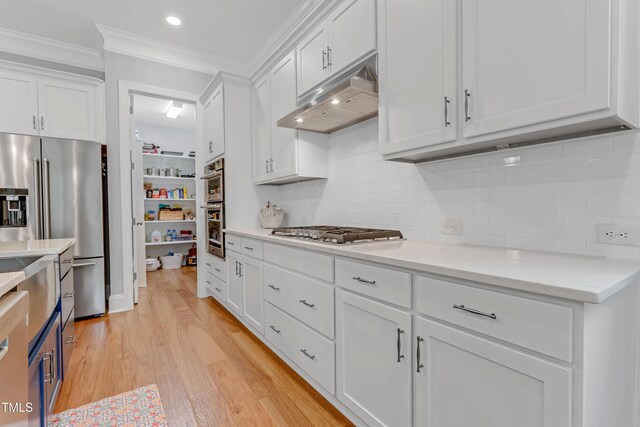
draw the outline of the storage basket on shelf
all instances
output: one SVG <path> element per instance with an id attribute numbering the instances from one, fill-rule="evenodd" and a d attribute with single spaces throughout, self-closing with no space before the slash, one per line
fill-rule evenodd
<path id="1" fill-rule="evenodd" d="M 158 213 L 158 217 L 160 221 L 170 221 L 183 220 L 184 218 L 184 213 L 182 209 L 177 210 L 161 209 Z"/>
<path id="2" fill-rule="evenodd" d="M 160 266 L 160 262 L 158 259 L 154 258 L 147 258 L 145 261 L 146 266 L 146 270 L 147 272 L 156 271 Z"/>
<path id="3" fill-rule="evenodd" d="M 173 255 L 160 256 L 160 260 L 162 265 L 162 269 L 165 270 L 174 269 L 178 269 L 182 266 L 183 256 L 182 254 L 175 254 Z"/>

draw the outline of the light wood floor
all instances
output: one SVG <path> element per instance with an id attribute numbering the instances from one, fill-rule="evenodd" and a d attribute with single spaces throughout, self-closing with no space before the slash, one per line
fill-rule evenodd
<path id="1" fill-rule="evenodd" d="M 133 311 L 77 322 L 78 342 L 70 363 L 68 376 L 64 382 L 55 408 L 56 412 L 75 407 L 152 383 L 157 383 L 170 426 L 333 426 L 352 425 L 344 417 L 212 298 L 198 299 L 195 295 L 195 271 L 191 267 L 175 271 L 157 271 L 149 274 L 149 286 L 140 290 L 140 302 Z"/>

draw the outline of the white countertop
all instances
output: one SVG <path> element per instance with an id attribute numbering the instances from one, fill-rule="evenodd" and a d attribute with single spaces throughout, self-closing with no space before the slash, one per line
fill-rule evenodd
<path id="1" fill-rule="evenodd" d="M 0 258 L 32 257 L 56 254 L 60 254 L 69 248 L 75 243 L 75 239 L 71 238 L 67 239 L 32 240 L 14 241 L 6 241 L 0 242 Z"/>
<path id="2" fill-rule="evenodd" d="M 21 271 L 16 272 L 0 273 L 0 298 L 26 278 L 25 273 Z"/>
<path id="3" fill-rule="evenodd" d="M 370 243 L 360 243 L 339 245 L 271 235 L 271 230 L 259 229 L 227 229 L 227 233 L 234 234 L 297 247 L 384 264 L 391 266 L 483 283 L 588 303 L 600 303 L 640 277 L 640 262 L 607 258 L 469 245 L 456 245 L 418 240 L 399 240 Z"/>

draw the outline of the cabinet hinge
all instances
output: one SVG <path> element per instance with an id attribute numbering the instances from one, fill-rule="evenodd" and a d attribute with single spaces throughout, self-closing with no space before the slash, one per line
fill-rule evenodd
<path id="1" fill-rule="evenodd" d="M 133 280 L 136 281 L 137 279 L 137 272 L 134 272 L 133 275 Z"/>
<path id="2" fill-rule="evenodd" d="M 133 162 L 131 162 L 131 169 L 132 171 L 135 170 L 135 163 Z"/>

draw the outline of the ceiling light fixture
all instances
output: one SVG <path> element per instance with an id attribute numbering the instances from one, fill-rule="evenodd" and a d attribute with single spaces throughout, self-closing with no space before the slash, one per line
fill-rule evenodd
<path id="1" fill-rule="evenodd" d="M 177 26 L 181 25 L 181 21 L 178 17 L 174 16 L 168 16 L 166 19 L 166 20 L 170 25 Z"/>
<path id="2" fill-rule="evenodd" d="M 177 102 L 173 101 L 170 105 L 169 109 L 167 110 L 166 115 L 169 118 L 177 118 L 180 114 L 183 108 L 183 104 L 181 102 Z"/>
<path id="3" fill-rule="evenodd" d="M 340 103 L 341 102 L 337 99 L 333 99 L 331 102 L 331 104 L 336 105 Z"/>
<path id="4" fill-rule="evenodd" d="M 303 123 L 304 120 L 301 118 L 297 118 L 296 121 L 298 123 Z"/>

